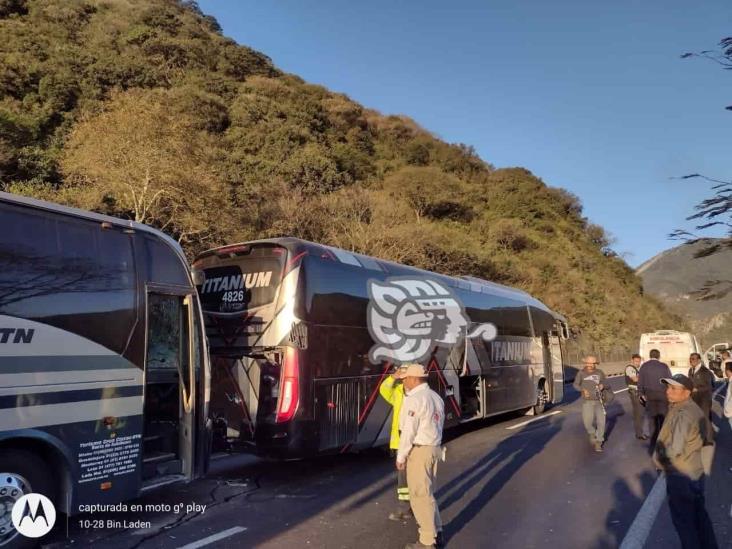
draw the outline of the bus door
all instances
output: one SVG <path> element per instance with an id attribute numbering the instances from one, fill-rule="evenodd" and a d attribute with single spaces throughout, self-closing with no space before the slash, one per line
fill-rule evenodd
<path id="1" fill-rule="evenodd" d="M 142 472 L 144 484 L 152 486 L 168 480 L 172 481 L 193 476 L 195 417 L 195 377 L 194 364 L 196 360 L 195 338 L 191 337 L 194 329 L 193 295 L 166 288 L 148 288 L 146 299 L 147 327 Z"/>
<path id="2" fill-rule="evenodd" d="M 555 330 L 548 335 L 548 354 L 550 370 L 550 375 L 546 377 L 552 380 L 551 391 L 551 403 L 560 403 L 563 399 L 564 385 L 563 362 L 561 340 L 559 334 Z"/>

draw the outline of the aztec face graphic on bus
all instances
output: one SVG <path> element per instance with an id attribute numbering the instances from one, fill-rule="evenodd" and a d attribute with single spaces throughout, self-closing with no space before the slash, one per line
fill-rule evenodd
<path id="1" fill-rule="evenodd" d="M 369 302 L 367 311 L 369 332 L 375 343 L 370 350 L 369 357 L 374 364 L 386 359 L 395 363 L 420 362 L 428 357 L 434 346 L 452 347 L 463 337 L 480 337 L 489 342 L 497 336 L 495 325 L 488 323 L 479 325 L 468 335 L 467 330 L 470 322 L 462 303 L 447 287 L 433 280 L 393 277 L 385 281 L 369 280 L 368 284 Z"/>

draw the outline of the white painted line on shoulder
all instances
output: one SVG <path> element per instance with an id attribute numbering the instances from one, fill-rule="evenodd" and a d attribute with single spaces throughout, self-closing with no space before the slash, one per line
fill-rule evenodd
<path id="1" fill-rule="evenodd" d="M 183 546 L 179 549 L 197 549 L 208 545 L 234 535 L 247 530 L 247 527 L 236 526 L 199 540 Z"/>
<path id="2" fill-rule="evenodd" d="M 549 413 L 536 417 L 514 425 L 505 428 L 508 430 L 512 430 L 525 425 L 539 420 L 544 419 L 562 412 L 562 410 L 556 410 Z"/>
<path id="3" fill-rule="evenodd" d="M 666 496 L 666 480 L 665 475 L 661 474 L 658 478 L 621 543 L 620 549 L 643 549 L 657 516 Z"/>
<path id="4" fill-rule="evenodd" d="M 612 391 L 615 393 L 613 394 L 617 394 L 628 390 L 627 386 L 626 388 L 621 389 L 616 391 Z"/>

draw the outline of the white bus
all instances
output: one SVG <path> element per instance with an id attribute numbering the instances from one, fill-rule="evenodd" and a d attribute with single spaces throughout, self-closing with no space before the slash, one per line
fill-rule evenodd
<path id="1" fill-rule="evenodd" d="M 181 246 L 164 234 L 144 225 L 0 192 L 0 548 L 17 548 L 38 541 L 22 537 L 11 524 L 11 508 L 26 493 L 41 493 L 52 500 L 58 510 L 72 514 L 88 503 L 119 503 L 168 482 L 191 479 L 206 473 L 211 430 L 207 418 L 209 363 L 198 296 Z"/>
<path id="2" fill-rule="evenodd" d="M 691 333 L 672 330 L 659 330 L 654 332 L 642 334 L 640 338 L 639 353 L 645 362 L 650 358 L 649 354 L 652 349 L 657 349 L 660 353 L 660 360 L 668 365 L 673 374 L 681 373 L 687 376 L 690 366 L 689 359 L 690 353 L 697 353 L 701 354 L 701 349 L 695 336 Z"/>

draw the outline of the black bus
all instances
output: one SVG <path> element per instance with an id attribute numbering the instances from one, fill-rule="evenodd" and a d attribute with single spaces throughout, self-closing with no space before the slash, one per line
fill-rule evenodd
<path id="1" fill-rule="evenodd" d="M 177 243 L 164 234 L 144 225 L 0 192 L 0 547 L 16 547 L 35 541 L 16 532 L 10 517 L 15 503 L 28 493 L 43 493 L 59 510 L 72 514 L 91 504 L 113 504 L 130 499 L 149 489 L 202 475 L 207 469 L 210 425 L 206 425 L 209 363 L 199 301 L 184 254 Z"/>
<path id="2" fill-rule="evenodd" d="M 391 409 L 378 395 L 379 384 L 396 364 L 419 361 L 430 369 L 430 384 L 446 401 L 446 427 L 514 410 L 531 409 L 541 414 L 546 404 L 563 400 L 563 343 L 568 333 L 565 319 L 525 292 L 471 277 L 450 277 L 298 239 L 280 238 L 225 246 L 201 253 L 194 262 L 212 361 L 212 390 L 210 410 L 215 448 L 225 450 L 244 445 L 264 454 L 294 457 L 363 448 L 388 443 Z"/>

